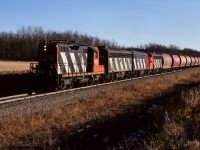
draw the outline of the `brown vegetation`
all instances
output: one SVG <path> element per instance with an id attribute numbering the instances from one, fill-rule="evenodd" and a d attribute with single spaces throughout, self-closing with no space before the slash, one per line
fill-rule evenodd
<path id="1" fill-rule="evenodd" d="M 59 137 L 65 133 L 79 126 L 91 121 L 107 119 L 114 117 L 118 114 L 122 114 L 127 111 L 127 108 L 143 101 L 150 98 L 158 97 L 167 92 L 173 90 L 177 85 L 195 83 L 200 83 L 200 72 L 199 68 L 194 70 L 188 70 L 181 74 L 171 74 L 167 76 L 157 78 L 153 80 L 149 80 L 133 85 L 121 88 L 117 90 L 99 94 L 101 95 L 90 96 L 86 99 L 83 100 L 78 103 L 65 106 L 61 108 L 56 108 L 48 112 L 42 112 L 28 116 L 22 116 L 18 118 L 7 118 L 2 120 L 0 124 L 0 143 L 2 147 L 32 147 L 39 146 L 43 147 L 48 146 L 58 145 L 60 140 Z M 182 127 L 177 126 L 177 134 L 182 133 Z M 176 126 L 176 122 L 171 122 L 171 125 Z M 171 128 L 173 131 L 173 127 L 168 127 Z M 66 140 L 65 138 L 62 139 Z"/>
<path id="2" fill-rule="evenodd" d="M 192 88 L 186 89 L 179 93 L 175 93 L 175 94 L 169 97 L 162 99 L 158 105 L 154 105 L 148 110 L 150 114 L 149 120 L 147 124 L 144 128 L 145 134 L 144 132 L 143 136 L 129 146 L 129 150 L 130 148 L 147 150 L 152 149 L 152 150 L 157 149 L 157 150 L 172 149 L 199 150 L 200 148 L 200 94 L 200 85 Z"/>

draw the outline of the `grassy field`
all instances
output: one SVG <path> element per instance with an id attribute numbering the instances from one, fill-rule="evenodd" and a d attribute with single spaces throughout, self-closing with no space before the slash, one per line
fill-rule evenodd
<path id="1" fill-rule="evenodd" d="M 8 74 L 13 73 L 11 74 L 18 73 L 25 73 L 29 71 L 30 67 L 30 62 L 13 61 L 12 61 L 0 61 L 0 74 Z"/>
<path id="2" fill-rule="evenodd" d="M 121 88 L 118 88 L 118 90 L 108 92 L 100 95 L 90 96 L 86 99 L 78 103 L 67 106 L 60 108 L 56 108 L 48 112 L 42 112 L 30 115 L 25 117 L 23 116 L 19 118 L 6 118 L 0 122 L 0 144 L 3 148 L 14 147 L 35 147 L 39 146 L 43 148 L 47 146 L 52 147 L 58 145 L 62 142 L 67 141 L 65 138 L 59 139 L 60 136 L 68 133 L 68 131 L 72 130 L 79 126 L 89 122 L 94 121 L 108 119 L 114 117 L 118 114 L 122 114 L 128 110 L 129 111 L 130 106 L 137 104 L 152 98 L 159 97 L 169 91 L 173 91 L 175 89 L 179 86 L 193 83 L 198 84 L 200 83 L 200 72 L 199 68 L 194 70 L 187 70 L 181 74 L 171 74 L 167 76 L 157 78 L 153 80 L 149 80 L 133 85 Z M 180 133 L 182 130 L 180 127 Z M 173 126 L 170 128 L 173 129 Z"/>

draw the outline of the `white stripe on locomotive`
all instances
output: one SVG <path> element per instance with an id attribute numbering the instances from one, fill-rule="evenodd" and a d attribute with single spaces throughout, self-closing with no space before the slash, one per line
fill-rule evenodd
<path id="1" fill-rule="evenodd" d="M 119 65 L 117 59 L 118 58 L 114 58 L 114 61 L 116 65 L 116 70 L 119 70 Z"/>
<path id="2" fill-rule="evenodd" d="M 144 58 L 143 61 L 144 69 L 146 69 L 146 63 Z"/>
<path id="3" fill-rule="evenodd" d="M 134 69 L 137 69 L 136 63 L 136 59 L 134 57 L 133 59 L 134 65 Z"/>
<path id="4" fill-rule="evenodd" d="M 57 68 L 58 74 L 62 74 L 61 70 L 60 69 L 60 65 L 59 62 Z"/>
<path id="5" fill-rule="evenodd" d="M 116 58 L 117 62 L 119 68 L 116 70 L 121 70 L 120 61 L 119 63 L 119 58 Z"/>
<path id="6" fill-rule="evenodd" d="M 81 65 L 83 72 L 86 72 L 87 60 L 87 54 L 85 53 L 79 53 L 80 58 L 79 56 L 81 64 Z M 85 57 L 84 58 L 84 56 L 85 56 Z"/>
<path id="7" fill-rule="evenodd" d="M 157 59 L 157 68 L 159 68 L 160 64 L 159 63 L 159 59 Z"/>
<path id="8" fill-rule="evenodd" d="M 126 71 L 127 69 L 128 71 L 128 65 L 126 59 L 128 58 L 123 58 L 124 63 Z"/>
<path id="9" fill-rule="evenodd" d="M 154 59 L 154 68 L 157 68 L 156 59 Z"/>
<path id="10" fill-rule="evenodd" d="M 139 69 L 142 69 L 142 62 L 140 58 L 139 59 L 139 67 L 140 65 Z"/>
<path id="11" fill-rule="evenodd" d="M 109 58 L 110 70 L 114 70 L 113 65 L 113 63 L 112 58 Z"/>
<path id="12" fill-rule="evenodd" d="M 73 73 L 79 73 L 80 71 L 78 67 L 77 60 L 76 62 L 75 54 L 73 53 L 69 53 L 72 61 L 72 64 L 74 68 L 75 72 Z"/>
<path id="13" fill-rule="evenodd" d="M 142 68 L 140 66 L 140 60 L 141 59 L 137 58 L 137 63 L 138 69 Z"/>
<path id="14" fill-rule="evenodd" d="M 139 69 L 142 69 L 141 59 L 139 57 L 138 61 Z"/>
<path id="15" fill-rule="evenodd" d="M 122 58 L 119 58 L 119 62 L 121 67 L 121 70 L 125 70 L 125 68 L 123 66 L 122 62 Z"/>
<path id="16" fill-rule="evenodd" d="M 157 68 L 159 68 L 159 59 L 157 59 Z"/>
<path id="17" fill-rule="evenodd" d="M 65 73 L 71 73 L 71 68 L 69 67 L 69 63 L 67 59 L 66 53 L 64 52 L 60 52 L 61 58 L 63 62 L 64 63 L 60 65 L 65 65 L 60 67 L 65 69 L 65 71 L 63 70 L 60 71 L 64 74 Z"/>
<path id="18" fill-rule="evenodd" d="M 162 59 L 158 59 L 160 60 L 160 69 L 162 66 Z"/>
<path id="19" fill-rule="evenodd" d="M 157 63 L 157 59 L 154 59 L 154 68 L 157 68 L 158 67 Z"/>
<path id="20" fill-rule="evenodd" d="M 144 69 L 144 66 L 143 59 L 140 59 L 141 67 L 141 69 Z"/>

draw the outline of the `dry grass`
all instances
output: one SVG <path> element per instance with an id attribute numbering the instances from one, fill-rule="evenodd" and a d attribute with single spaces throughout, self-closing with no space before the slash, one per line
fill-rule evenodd
<path id="1" fill-rule="evenodd" d="M 148 123 L 145 127 L 145 132 L 144 136 L 139 139 L 130 146 L 132 148 L 137 146 L 138 149 L 150 150 L 162 150 L 175 149 L 196 150 L 200 150 L 200 86 L 189 89 L 183 91 L 183 92 L 172 97 L 165 98 L 158 107 L 157 105 L 155 109 L 151 108 L 151 116 Z"/>
<path id="2" fill-rule="evenodd" d="M 141 102 L 146 99 L 155 97 L 160 96 L 168 91 L 172 90 L 176 85 L 183 84 L 196 83 L 200 83 L 200 69 L 190 70 L 177 74 L 172 74 L 164 77 L 160 77 L 156 79 L 143 82 L 136 85 L 127 86 L 114 91 L 110 90 L 109 92 L 99 95 L 91 96 L 81 102 L 60 108 L 56 108 L 48 112 L 42 112 L 25 117 L 23 116 L 19 118 L 8 118 L 1 121 L 0 126 L 0 143 L 2 147 L 9 147 L 26 146 L 30 147 L 47 145 L 51 146 L 59 143 L 59 136 L 64 133 L 79 126 L 91 121 L 104 119 L 116 116 L 115 115 L 124 113 L 129 106 L 134 105 Z M 173 126 L 177 126 L 178 130 L 174 134 L 182 134 L 182 127 L 180 127 L 175 122 L 171 122 L 170 128 L 173 130 Z"/>
<path id="3" fill-rule="evenodd" d="M 13 61 L 12 61 L 0 61 L 0 74 L 4 74 L 17 73 L 25 73 L 29 71 L 30 67 L 30 62 Z"/>

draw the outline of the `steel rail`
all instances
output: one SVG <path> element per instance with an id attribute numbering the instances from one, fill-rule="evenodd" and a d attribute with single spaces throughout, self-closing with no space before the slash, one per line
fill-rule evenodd
<path id="1" fill-rule="evenodd" d="M 168 72 L 164 73 L 157 74 L 145 76 L 133 78 L 121 80 L 116 81 L 112 82 L 105 83 L 92 85 L 88 86 L 81 87 L 70 89 L 64 90 L 53 92 L 45 93 L 41 94 L 37 94 L 33 93 L 33 95 L 29 96 L 28 94 L 24 94 L 9 96 L 0 98 L 0 105 L 1 105 L 14 102 L 21 101 L 29 100 L 34 98 L 38 98 L 46 96 L 59 94 L 67 92 L 70 92 L 78 90 L 88 89 L 93 87 L 104 86 L 113 84 L 117 83 L 130 81 L 133 80 L 137 80 L 147 78 L 158 76 L 161 76 L 166 74 L 170 74 L 178 72 L 180 72 L 191 69 L 196 69 L 194 68 L 191 68 L 187 69 L 181 69 L 177 71 Z"/>

